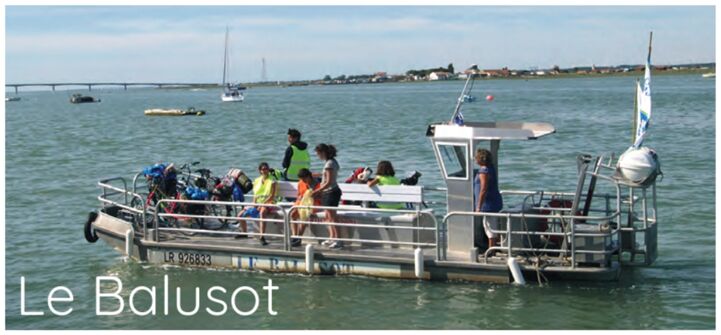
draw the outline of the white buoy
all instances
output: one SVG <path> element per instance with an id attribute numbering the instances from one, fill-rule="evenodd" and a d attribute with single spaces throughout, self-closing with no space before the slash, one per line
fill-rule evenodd
<path id="1" fill-rule="evenodd" d="M 516 284 L 523 285 L 525 285 L 525 280 L 522 273 L 519 265 L 515 258 L 509 258 L 507 264 Z"/>
<path id="2" fill-rule="evenodd" d="M 306 272 L 309 274 L 313 274 L 314 270 L 314 248 L 312 244 L 308 244 L 306 245 L 305 254 L 305 262 Z"/>
<path id="3" fill-rule="evenodd" d="M 134 231 L 132 227 L 126 231 L 125 238 L 125 251 L 128 258 L 131 258 L 132 254 Z"/>
<path id="4" fill-rule="evenodd" d="M 630 148 L 620 156 L 618 161 L 617 166 L 623 176 L 624 177 L 632 182 L 641 184 L 648 179 L 659 173 L 659 166 L 660 164 L 656 152 L 652 149 L 645 147 L 637 148 Z"/>
<path id="5" fill-rule="evenodd" d="M 421 248 L 416 248 L 414 252 L 415 270 L 415 274 L 416 278 L 423 278 L 424 270 L 424 259 L 423 252 Z"/>

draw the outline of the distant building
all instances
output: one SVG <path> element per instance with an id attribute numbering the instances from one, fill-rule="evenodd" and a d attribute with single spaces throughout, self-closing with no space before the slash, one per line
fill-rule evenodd
<path id="1" fill-rule="evenodd" d="M 371 82 L 376 83 L 385 82 L 388 78 L 387 73 L 385 72 L 376 72 L 370 80 Z"/>
<path id="2" fill-rule="evenodd" d="M 442 72 L 438 71 L 440 72 L 431 72 L 428 77 L 428 80 L 432 81 L 441 80 L 448 80 L 450 76 L 450 73 L 446 72 Z"/>
<path id="3" fill-rule="evenodd" d="M 505 67 L 501 69 L 493 69 L 485 70 L 481 71 L 481 76 L 490 77 L 507 77 L 510 75 L 510 71 L 506 68 Z"/>

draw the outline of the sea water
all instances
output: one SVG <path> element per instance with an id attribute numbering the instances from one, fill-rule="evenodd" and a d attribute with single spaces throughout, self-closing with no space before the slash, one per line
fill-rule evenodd
<path id="1" fill-rule="evenodd" d="M 5 287 L 6 328 L 13 329 L 549 329 L 715 329 L 715 83 L 699 76 L 658 76 L 653 76 L 653 114 L 646 144 L 659 152 L 664 176 L 658 184 L 658 260 L 648 268 L 625 268 L 618 282 L 554 282 L 538 286 L 534 279 L 524 286 L 461 282 L 429 282 L 358 277 L 339 277 L 166 267 L 126 261 L 104 243 L 87 244 L 81 231 L 88 212 L 99 207 L 97 180 L 112 176 L 130 177 L 147 165 L 160 161 L 182 163 L 196 160 L 218 174 L 237 166 L 255 177 L 258 163 L 265 160 L 273 167 L 281 167 L 288 128 L 298 128 L 311 148 L 322 142 L 337 146 L 341 179 L 360 166 L 375 166 L 379 160 L 391 160 L 400 176 L 415 170 L 422 172 L 421 185 L 444 187 L 425 130 L 429 123 L 449 120 L 463 81 L 353 85 L 257 88 L 249 89 L 244 103 L 220 103 L 220 90 L 155 89 L 95 90 L 88 92 L 102 103 L 73 105 L 67 101 L 73 91 L 21 92 L 22 101 L 5 103 L 6 148 Z M 558 132 L 535 141 L 502 142 L 499 157 L 500 188 L 511 189 L 573 191 L 576 182 L 575 157 L 580 153 L 622 153 L 630 145 L 635 78 L 629 77 L 478 81 L 473 92 L 479 99 L 463 108 L 466 121 L 533 121 L 553 123 Z M 184 291 L 182 298 L 192 308 L 192 289 L 222 286 L 231 291 L 237 286 L 262 287 L 270 278 L 279 288 L 273 296 L 276 315 L 259 312 L 249 316 L 198 314 L 192 317 L 178 314 L 139 316 L 126 309 L 117 316 L 96 316 L 95 285 L 98 276 L 112 276 L 121 280 L 125 297 L 133 287 L 159 285 L 165 276 Z M 73 312 L 65 316 L 49 314 L 46 302 L 48 291 L 61 284 L 74 292 Z M 208 111 L 204 117 L 145 117 L 143 111 L 149 108 L 183 108 L 191 106 Z M 46 311 L 44 316 L 21 316 L 20 279 L 25 278 L 25 309 Z M 245 311 L 253 303 L 245 296 L 236 303 Z M 431 200 L 444 201 L 444 194 L 429 194 Z M 150 299 L 146 296 L 137 303 L 147 307 Z M 314 158 L 313 169 L 317 171 L 322 165 Z M 491 103 L 484 100 L 486 94 L 496 97 Z M 261 294 L 261 307 L 268 303 Z"/>

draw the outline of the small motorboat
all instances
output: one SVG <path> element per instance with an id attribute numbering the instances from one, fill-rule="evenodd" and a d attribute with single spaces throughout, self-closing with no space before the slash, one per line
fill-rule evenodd
<path id="1" fill-rule="evenodd" d="M 6 97 L 5 100 L 5 102 L 10 102 L 19 101 L 22 99 L 19 97 Z"/>
<path id="2" fill-rule="evenodd" d="M 90 103 L 101 102 L 101 100 L 100 99 L 96 99 L 90 96 L 84 96 L 80 94 L 73 94 L 70 99 L 70 102 L 75 104 L 84 103 Z"/>
<path id="3" fill-rule="evenodd" d="M 706 73 L 702 74 L 702 77 L 705 78 L 715 78 L 715 73 Z"/>
<path id="4" fill-rule="evenodd" d="M 190 108 L 184 110 L 182 109 L 162 109 L 158 108 L 145 110 L 144 114 L 147 116 L 182 116 L 193 115 L 200 116 L 205 115 L 205 110 L 197 110 L 193 107 L 188 107 Z"/>

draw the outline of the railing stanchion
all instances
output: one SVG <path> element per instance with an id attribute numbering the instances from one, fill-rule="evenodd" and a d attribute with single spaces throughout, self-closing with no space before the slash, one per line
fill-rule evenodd
<path id="1" fill-rule="evenodd" d="M 642 198 L 643 216 L 643 220 L 644 234 L 648 227 L 648 212 L 646 196 L 647 196 L 646 188 L 644 187 L 642 190 Z"/>
<path id="2" fill-rule="evenodd" d="M 575 220 L 571 218 L 570 223 L 570 231 L 571 239 L 570 237 L 571 253 L 571 268 L 575 270 L 576 262 L 576 253 L 575 226 Z"/>
<path id="3" fill-rule="evenodd" d="M 436 260 L 442 260 L 442 253 L 441 249 L 443 248 L 443 245 L 441 229 L 442 222 L 446 221 L 445 220 L 441 221 L 440 225 L 436 219 L 435 221 L 435 225 L 436 229 L 435 231 L 436 251 Z"/>
<path id="4" fill-rule="evenodd" d="M 512 229 L 511 218 L 510 213 L 507 213 L 506 218 L 507 231 L 507 235 L 508 255 L 509 258 L 512 257 Z"/>
<path id="5" fill-rule="evenodd" d="M 290 224 L 290 215 L 291 211 L 290 210 L 287 214 L 285 210 L 286 209 L 280 208 L 283 214 L 284 218 L 283 222 L 284 242 L 284 248 L 287 252 L 291 250 L 290 235 L 291 237 Z"/>
<path id="6" fill-rule="evenodd" d="M 154 242 L 159 242 L 159 234 L 160 228 L 159 215 L 159 205 L 164 202 L 164 199 L 160 199 L 156 205 L 155 204 L 154 217 L 154 222 L 155 226 L 154 235 Z"/>

